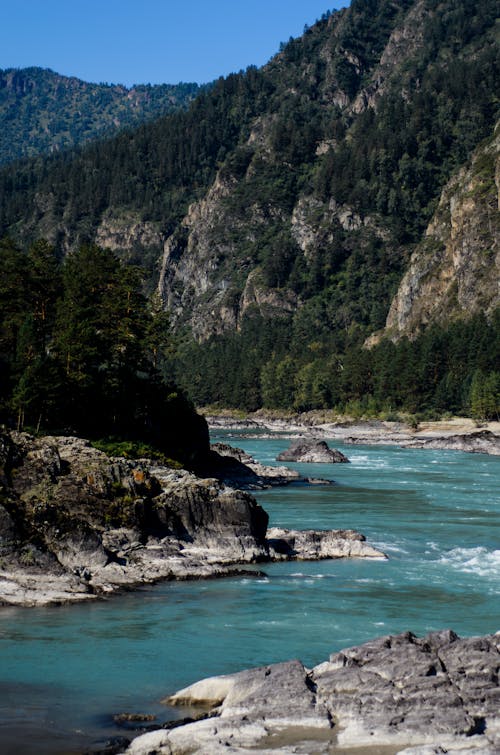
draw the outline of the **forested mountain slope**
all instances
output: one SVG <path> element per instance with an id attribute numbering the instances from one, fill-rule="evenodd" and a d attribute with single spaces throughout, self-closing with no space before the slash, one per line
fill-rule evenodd
<path id="1" fill-rule="evenodd" d="M 178 356 L 169 365 L 199 402 L 215 401 L 254 408 L 261 405 L 304 408 L 372 402 L 373 407 L 422 407 L 465 411 L 469 405 L 474 375 L 484 382 L 496 371 L 498 352 L 472 344 L 477 336 L 498 345 L 495 309 L 499 295 L 494 286 L 469 286 L 464 300 L 461 287 L 419 289 L 423 296 L 440 295 L 440 307 L 419 307 L 417 287 L 411 305 L 402 293 L 416 259 L 432 252 L 436 262 L 426 268 L 427 278 L 456 276 L 447 227 L 457 216 L 444 210 L 445 196 L 458 196 L 475 242 L 459 270 L 495 280 L 494 170 L 498 157 L 493 136 L 498 114 L 498 46 L 496 0 L 354 0 L 349 8 L 325 16 L 299 39 L 289 41 L 267 66 L 219 80 L 193 102 L 189 109 L 64 156 L 6 167 L 0 174 L 0 230 L 24 241 L 44 235 L 64 252 L 89 239 L 147 267 L 152 287 L 156 284 L 178 334 Z M 370 352 L 363 345 L 372 333 L 385 328 L 388 313 L 391 336 L 410 335 L 396 346 L 384 341 Z M 429 364 L 436 349 L 442 354 L 429 382 Z M 459 357 L 461 386 L 454 372 Z M 474 218 L 476 209 L 490 224 Z M 458 357 L 457 343 L 468 351 Z M 403 326 L 402 310 L 411 310 Z"/>
<path id="2" fill-rule="evenodd" d="M 52 153 L 108 135 L 122 128 L 150 120 L 188 104 L 199 91 L 199 85 L 191 83 L 183 83 L 175 85 L 139 85 L 129 88 L 119 85 L 94 84 L 58 74 L 49 69 L 32 68 L 0 70 L 0 165 L 25 157 L 46 153 Z"/>

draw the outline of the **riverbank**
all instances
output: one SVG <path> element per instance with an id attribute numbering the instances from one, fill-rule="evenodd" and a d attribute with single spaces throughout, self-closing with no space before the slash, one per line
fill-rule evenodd
<path id="1" fill-rule="evenodd" d="M 108 599 L 50 609 L 2 608 L 2 709 L 0 713 L 0 751 L 10 752 L 4 742 L 19 742 L 24 755 L 102 750 L 109 739 L 120 736 L 131 739 L 142 731 L 113 726 L 115 714 L 156 714 L 155 725 L 187 715 L 180 708 L 173 710 L 160 706 L 158 700 L 201 679 L 297 658 L 310 670 L 340 649 L 367 642 L 377 636 L 411 630 L 420 637 L 443 627 L 452 627 L 463 637 L 491 634 L 499 628 L 499 465 L 496 457 L 441 451 L 412 451 L 389 446 L 349 447 L 350 464 L 327 465 L 318 472 L 338 482 L 328 488 L 295 484 L 258 491 L 257 498 L 274 523 L 297 530 L 351 526 L 366 534 L 369 542 L 389 554 L 389 560 L 345 559 L 304 562 L 279 562 L 247 568 L 266 571 L 266 576 L 188 581 L 173 580 Z M 241 440 L 245 449 L 265 464 L 289 443 L 281 440 Z M 17 685 L 18 693 L 9 697 L 7 685 Z M 35 729 L 39 721 L 45 736 Z"/>
<path id="2" fill-rule="evenodd" d="M 202 680 L 170 696 L 165 703 L 197 709 L 204 718 L 169 730 L 161 729 L 136 738 L 126 751 L 130 755 L 198 753 L 216 755 L 227 752 L 326 755 L 330 753 L 377 752 L 425 755 L 441 752 L 479 753 L 491 755 L 500 751 L 500 720 L 498 670 L 500 659 L 500 634 L 463 639 L 448 629 L 419 638 L 409 632 L 394 636 L 388 636 L 332 654 L 329 659 L 309 670 L 296 660 Z"/>
<path id="3" fill-rule="evenodd" d="M 1 433 L 0 442 L 0 605 L 35 606 L 94 600 L 125 590 L 166 580 L 201 579 L 239 574 L 245 565 L 277 561 L 334 558 L 386 558 L 382 552 L 370 546 L 360 533 L 347 529 L 300 532 L 283 528 L 267 531 L 268 516 L 250 493 L 225 485 L 224 474 L 228 460 L 212 452 L 209 463 L 213 463 L 220 477 L 199 477 L 186 470 L 172 469 L 147 459 L 133 460 L 108 456 L 83 439 L 72 437 L 34 437 L 24 433 Z M 230 463 L 231 477 L 265 485 L 266 468 L 258 465 L 258 473 L 237 459 L 237 470 Z M 270 484 L 290 481 L 282 469 L 279 480 L 272 478 Z"/>
<path id="4" fill-rule="evenodd" d="M 327 412 L 312 412 L 300 414 L 279 415 L 275 413 L 260 411 L 243 417 L 239 412 L 226 411 L 217 414 L 205 413 L 205 417 L 211 431 L 232 431 L 260 437 L 280 435 L 287 438 L 317 438 L 351 444 L 376 445 L 395 445 L 408 448 L 438 448 L 463 451 L 471 453 L 486 453 L 492 455 L 500 455 L 500 422 L 487 422 L 479 424 L 470 418 L 458 417 L 444 420 L 421 422 L 415 427 L 400 421 L 372 420 L 357 420 L 336 417 Z"/>

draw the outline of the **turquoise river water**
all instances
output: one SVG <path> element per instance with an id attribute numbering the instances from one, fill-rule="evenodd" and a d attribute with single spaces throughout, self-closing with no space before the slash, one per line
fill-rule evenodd
<path id="1" fill-rule="evenodd" d="M 0 608 L 0 753 L 74 753 L 101 746 L 110 737 L 129 734 L 113 725 L 112 715 L 121 712 L 155 713 L 163 721 L 183 714 L 161 705 L 160 698 L 202 677 L 298 657 L 307 665 L 317 664 L 339 649 L 385 634 L 410 630 L 418 634 L 449 626 L 464 636 L 500 631 L 500 458 L 456 452 L 338 445 L 353 463 L 340 465 L 295 465 L 304 475 L 335 478 L 336 486 L 288 486 L 258 493 L 257 498 L 270 514 L 270 524 L 296 528 L 356 528 L 390 556 L 388 561 L 341 560 L 263 565 L 266 576 L 164 584 L 89 605 L 39 609 Z M 241 435 L 228 441 L 243 448 L 265 463 L 273 463 L 277 453 L 288 446 L 288 439 L 251 439 Z"/>

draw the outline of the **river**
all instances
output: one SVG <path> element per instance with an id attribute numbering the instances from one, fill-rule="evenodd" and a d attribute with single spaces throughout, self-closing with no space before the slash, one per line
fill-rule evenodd
<path id="1" fill-rule="evenodd" d="M 69 753 L 103 745 L 110 736 L 130 736 L 113 723 L 112 714 L 124 712 L 154 713 L 163 721 L 181 714 L 160 704 L 162 697 L 202 677 L 298 657 L 308 666 L 324 661 L 331 652 L 385 634 L 410 630 L 418 634 L 449 627 L 466 636 L 500 631 L 500 458 L 449 451 L 401 449 L 396 447 L 339 446 L 352 464 L 324 465 L 292 465 L 307 476 L 333 478 L 337 484 L 329 487 L 296 485 L 259 492 L 256 496 L 270 515 L 270 524 L 294 528 L 353 528 L 362 531 L 372 544 L 387 552 L 389 561 L 342 560 L 264 565 L 265 576 L 164 584 L 89 605 L 34 609 L 0 608 L 0 753 L 19 755 Z M 228 439 L 267 464 L 289 444 L 283 438 L 258 439 L 241 436 Z M 213 440 L 228 440 L 227 434 Z"/>

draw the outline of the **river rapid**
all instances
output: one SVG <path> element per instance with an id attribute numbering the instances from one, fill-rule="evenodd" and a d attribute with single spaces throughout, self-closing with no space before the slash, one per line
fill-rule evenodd
<path id="1" fill-rule="evenodd" d="M 500 631 L 500 458 L 442 450 L 420 450 L 335 444 L 351 459 L 351 464 L 323 465 L 291 465 L 306 476 L 335 479 L 333 487 L 296 485 L 259 492 L 256 497 L 270 515 L 270 525 L 301 529 L 355 528 L 364 533 L 372 544 L 388 553 L 389 561 L 349 560 L 264 564 L 265 575 L 198 582 L 167 583 L 93 604 L 35 609 L 0 608 L 0 753 L 73 753 L 101 746 L 111 737 L 133 735 L 113 724 L 113 713 L 155 713 L 161 722 L 186 713 L 161 706 L 160 698 L 202 677 L 293 658 L 312 666 L 326 659 L 330 653 L 381 635 L 409 630 L 417 634 L 448 627 L 465 636 Z M 284 438 L 261 439 L 223 433 L 213 438 L 242 447 L 267 465 L 290 443 Z"/>

